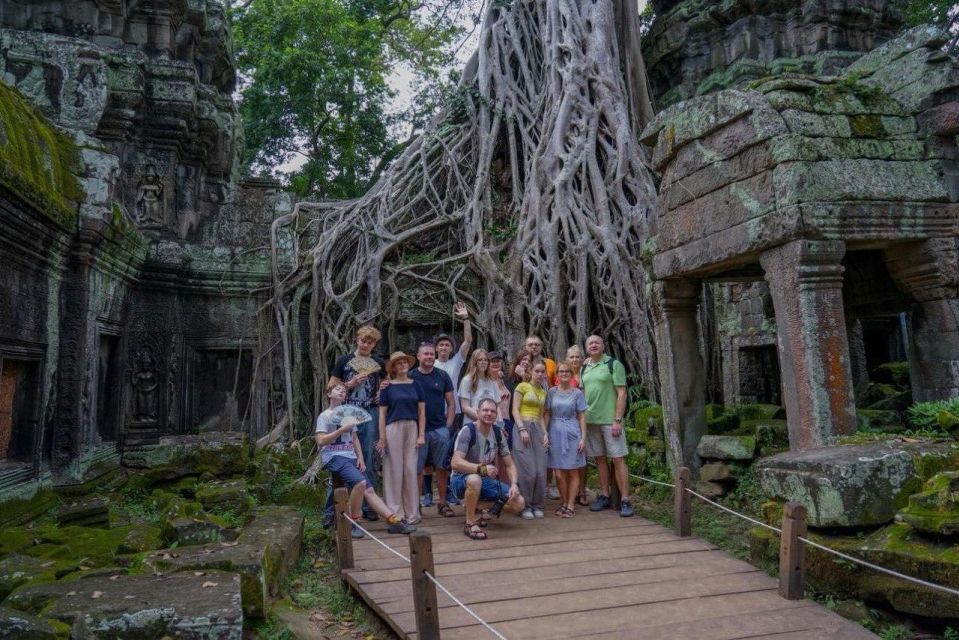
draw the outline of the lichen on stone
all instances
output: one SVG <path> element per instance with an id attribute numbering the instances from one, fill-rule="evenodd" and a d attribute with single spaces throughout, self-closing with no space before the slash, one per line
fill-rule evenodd
<path id="1" fill-rule="evenodd" d="M 64 226 L 70 227 L 75 223 L 77 204 L 83 200 L 84 194 L 74 173 L 79 157 L 77 148 L 69 138 L 52 128 L 19 92 L 0 81 L 0 183 L 45 214 Z"/>

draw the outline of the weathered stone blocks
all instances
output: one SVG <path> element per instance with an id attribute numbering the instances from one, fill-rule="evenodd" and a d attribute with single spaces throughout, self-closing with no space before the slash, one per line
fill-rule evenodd
<path id="1" fill-rule="evenodd" d="M 953 535 L 959 533 L 959 471 L 940 472 L 927 481 L 922 491 L 909 497 L 907 506 L 896 514 L 896 520 L 907 524 L 917 531 L 935 535 Z"/>
<path id="2" fill-rule="evenodd" d="M 700 440 L 697 447 L 698 456 L 703 459 L 729 461 L 746 461 L 751 460 L 755 457 L 756 445 L 756 440 L 754 436 L 727 436 L 705 435 Z"/>
<path id="3" fill-rule="evenodd" d="M 767 496 L 781 500 L 798 502 L 807 508 L 809 525 L 815 527 L 866 527 L 884 524 L 893 520 L 897 510 L 906 505 L 909 496 L 920 488 L 923 477 L 938 470 L 944 464 L 952 464 L 956 454 L 947 444 L 922 444 L 908 445 L 877 443 L 865 445 L 852 445 L 788 452 L 761 459 L 755 465 L 761 487 Z"/>
<path id="4" fill-rule="evenodd" d="M 248 616 L 265 617 L 270 598 L 278 594 L 282 580 L 299 557 L 302 540 L 303 516 L 295 509 L 288 507 L 268 507 L 261 510 L 236 541 L 216 543 L 193 547 L 184 547 L 147 554 L 143 561 L 143 566 L 161 572 L 174 572 L 204 570 L 219 570 L 235 572 L 241 577 L 243 610 Z"/>
<path id="5" fill-rule="evenodd" d="M 239 575 L 208 570 L 201 575 L 181 574 L 166 576 L 98 576 L 75 581 L 54 583 L 20 588 L 8 598 L 5 604 L 16 609 L 58 620 L 71 626 L 71 637 L 106 637 L 133 640 L 168 636 L 196 640 L 241 640 L 243 618 Z"/>

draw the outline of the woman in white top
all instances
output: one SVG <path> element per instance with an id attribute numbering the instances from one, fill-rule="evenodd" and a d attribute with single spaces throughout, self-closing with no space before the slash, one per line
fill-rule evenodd
<path id="1" fill-rule="evenodd" d="M 502 399 L 499 387 L 490 370 L 489 364 L 490 360 L 487 351 L 483 349 L 477 349 L 472 352 L 467 371 L 460 383 L 458 393 L 461 407 L 465 420 L 474 422 L 478 420 L 478 413 L 479 401 L 486 396 L 498 403 Z M 502 419 L 502 415 L 498 415 L 498 419 Z"/>

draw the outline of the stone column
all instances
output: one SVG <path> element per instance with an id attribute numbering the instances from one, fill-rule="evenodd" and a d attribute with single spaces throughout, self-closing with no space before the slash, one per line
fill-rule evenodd
<path id="1" fill-rule="evenodd" d="M 706 370 L 703 360 L 697 316 L 701 283 L 685 280 L 664 280 L 653 283 L 655 317 L 655 329 L 659 376 L 669 459 L 672 467 L 686 466 L 697 469 L 699 464 L 696 448 L 700 438 L 706 432 L 705 409 L 705 380 Z"/>
<path id="2" fill-rule="evenodd" d="M 887 267 L 900 289 L 914 297 L 915 301 L 911 310 L 909 354 L 910 376 L 914 401 L 939 400 L 959 395 L 959 253 L 955 239 L 936 239 L 920 243 L 913 243 L 887 249 L 885 253 Z"/>
<path id="3" fill-rule="evenodd" d="M 846 249 L 842 241 L 796 240 L 763 253 L 759 258 L 771 291 L 777 326 L 783 393 L 787 413 L 790 448 L 794 450 L 828 445 L 832 436 L 853 433 L 857 427 L 842 295 L 842 258 Z"/>

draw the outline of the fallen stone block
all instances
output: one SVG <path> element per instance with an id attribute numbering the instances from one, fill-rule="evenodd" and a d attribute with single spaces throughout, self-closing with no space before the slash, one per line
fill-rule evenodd
<path id="1" fill-rule="evenodd" d="M 51 624 L 47 621 L 27 613 L 0 606 L 0 639 L 37 640 L 56 640 L 63 638 L 65 634 L 60 632 Z"/>
<path id="2" fill-rule="evenodd" d="M 288 507 L 267 507 L 260 510 L 255 518 L 234 542 L 224 542 L 150 553 L 143 559 L 143 566 L 158 572 L 172 572 L 206 570 L 219 570 L 235 572 L 241 576 L 243 612 L 252 617 L 265 617 L 270 599 L 278 595 L 284 578 L 298 559 L 302 542 L 303 516 L 295 509 Z"/>
<path id="3" fill-rule="evenodd" d="M 720 497 L 726 493 L 726 487 L 723 483 L 708 481 L 697 481 L 695 484 L 695 491 L 708 498 L 713 498 Z"/>
<path id="4" fill-rule="evenodd" d="M 922 492 L 909 496 L 908 505 L 896 514 L 896 521 L 905 523 L 917 531 L 937 535 L 953 535 L 959 533 L 959 472 L 940 472 L 926 482 Z"/>
<path id="5" fill-rule="evenodd" d="M 57 577 L 69 572 L 76 567 L 75 563 L 41 559 L 17 553 L 13 553 L 3 557 L 0 561 L 0 600 L 22 585 L 40 582 L 50 582 L 55 581 Z"/>
<path id="6" fill-rule="evenodd" d="M 236 533 L 227 526 L 217 522 L 211 517 L 185 517 L 172 520 L 169 524 L 172 538 L 178 542 L 179 546 L 200 545 L 236 539 Z"/>
<path id="7" fill-rule="evenodd" d="M 807 508 L 809 525 L 815 527 L 853 527 L 874 526 L 890 522 L 898 510 L 906 505 L 909 496 L 919 490 L 923 478 L 954 462 L 955 454 L 947 443 L 872 443 L 787 452 L 759 460 L 755 470 L 766 497 L 798 502 Z"/>
<path id="8" fill-rule="evenodd" d="M 700 469 L 700 480 L 711 482 L 735 481 L 730 465 L 723 462 L 711 462 L 703 465 Z"/>
<path id="9" fill-rule="evenodd" d="M 756 441 L 754 436 L 705 435 L 704 435 L 700 440 L 697 448 L 697 452 L 700 458 L 708 460 L 751 460 L 755 457 Z"/>
<path id="10" fill-rule="evenodd" d="M 249 510 L 252 505 L 251 497 L 246 482 L 242 480 L 230 480 L 207 483 L 199 486 L 196 491 L 195 498 L 207 510 L 231 510 L 237 513 L 243 513 Z"/>
<path id="11" fill-rule="evenodd" d="M 211 571 L 202 575 L 180 574 L 165 576 L 100 576 L 73 581 L 21 587 L 8 598 L 4 605 L 23 611 L 37 613 L 42 610 L 44 616 L 71 625 L 71 638 L 102 638 L 138 640 L 168 636 L 185 639 L 241 640 L 243 620 L 239 577 L 231 573 Z"/>
<path id="12" fill-rule="evenodd" d="M 101 526 L 105 528 L 109 526 L 109 502 L 101 496 L 90 496 L 82 499 L 75 500 L 63 505 L 57 509 L 56 516 L 59 526 L 76 526 L 97 527 Z"/>

